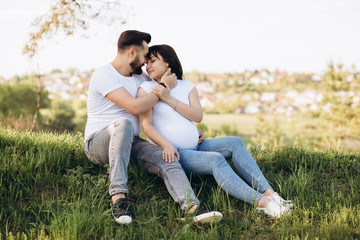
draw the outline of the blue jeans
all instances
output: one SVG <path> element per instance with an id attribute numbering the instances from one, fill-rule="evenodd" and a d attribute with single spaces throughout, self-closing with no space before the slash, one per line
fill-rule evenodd
<path id="1" fill-rule="evenodd" d="M 188 175 L 202 175 L 209 174 L 213 175 L 218 185 L 230 195 L 250 204 L 258 202 L 263 196 L 263 193 L 268 189 L 272 189 L 270 185 L 266 179 L 255 161 L 245 146 L 241 138 L 237 137 L 223 137 L 219 138 L 209 139 L 204 141 L 193 150 L 179 150 L 180 158 L 180 162 L 183 168 Z M 237 175 L 228 163 L 226 159 L 232 159 L 239 175 Z"/>

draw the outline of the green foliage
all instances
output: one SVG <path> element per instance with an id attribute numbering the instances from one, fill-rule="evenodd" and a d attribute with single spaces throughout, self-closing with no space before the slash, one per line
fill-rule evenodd
<path id="1" fill-rule="evenodd" d="M 225 101 L 220 99 L 218 99 L 214 100 L 214 105 L 213 109 L 210 109 L 206 111 L 209 113 L 216 113 L 221 114 L 230 113 L 234 113 L 236 109 L 244 105 L 242 104 L 241 104 L 239 99 L 237 96 L 237 98 L 230 100 Z"/>
<path id="2" fill-rule="evenodd" d="M 45 127 L 45 129 L 52 130 L 59 132 L 62 132 L 68 130 L 68 131 L 72 131 L 75 129 L 76 125 L 74 124 L 75 112 L 75 111 L 72 106 L 70 101 L 64 100 L 59 100 L 57 99 L 52 101 L 50 108 L 45 111 L 42 112 L 44 116 L 43 123 L 42 123 Z"/>
<path id="3" fill-rule="evenodd" d="M 36 133 L 0 129 L 0 200 L 1 204 L 0 217 L 0 238 L 17 239 L 238 239 L 325 239 L 352 239 L 360 237 L 360 155 L 355 153 L 347 154 L 337 151 L 318 151 L 294 147 L 282 148 L 272 151 L 253 148 L 251 152 L 268 180 L 277 192 L 286 198 L 294 200 L 294 210 L 290 216 L 279 219 L 272 219 L 257 213 L 253 207 L 233 198 L 217 187 L 212 177 L 191 178 L 192 186 L 199 197 L 209 208 L 221 211 L 225 217 L 223 221 L 215 225 L 203 225 L 179 221 L 180 211 L 178 205 L 172 200 L 160 178 L 147 173 L 144 168 L 131 161 L 129 167 L 129 199 L 134 217 L 134 222 L 128 226 L 120 226 L 115 223 L 109 210 L 108 179 L 107 167 L 103 168 L 95 166 L 85 156 L 82 149 L 83 135 L 66 134 Z"/>
<path id="4" fill-rule="evenodd" d="M 7 124 L 7 119 L 19 118 L 23 118 L 34 114 L 36 107 L 37 99 L 36 86 L 29 84 L 0 84 L 0 117 L 3 123 Z M 49 103 L 47 92 L 43 91 L 41 96 L 42 100 L 41 104 L 41 108 L 47 107 Z"/>
<path id="5" fill-rule="evenodd" d="M 331 133 L 330 137 L 335 137 L 336 141 L 341 141 L 347 138 L 351 138 L 360 139 L 359 135 L 360 131 L 360 105 L 353 105 L 353 97 L 347 93 L 351 88 L 350 82 L 347 81 L 349 73 L 343 70 L 343 66 L 339 63 L 336 68 L 331 62 L 328 71 L 325 73 L 325 77 L 323 85 L 324 91 L 323 105 L 326 106 L 326 105 L 330 106 L 329 111 L 323 111 L 321 116 L 324 120 L 323 124 L 325 129 Z"/>
<path id="6" fill-rule="evenodd" d="M 52 74 L 61 73 L 63 72 L 59 69 L 54 69 L 49 73 Z"/>
<path id="7" fill-rule="evenodd" d="M 264 149 L 269 149 L 281 147 L 284 145 L 284 138 L 283 134 L 281 134 L 279 127 L 279 121 L 275 118 L 270 122 L 264 118 L 262 114 L 260 113 L 257 115 L 258 123 L 256 126 L 256 136 L 252 138 L 252 139 L 254 143 L 259 145 Z"/>

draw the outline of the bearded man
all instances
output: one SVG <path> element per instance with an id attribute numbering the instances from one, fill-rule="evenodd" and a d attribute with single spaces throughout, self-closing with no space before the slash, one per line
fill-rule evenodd
<path id="1" fill-rule="evenodd" d="M 194 220 L 199 219 L 204 222 L 210 222 L 214 217 L 213 212 L 200 210 L 199 203 L 179 162 L 175 161 L 170 163 L 163 160 L 161 148 L 140 138 L 140 127 L 138 115 L 148 111 L 160 100 L 155 93 L 151 92 L 141 98 L 136 98 L 138 87 L 145 81 L 150 80 L 148 76 L 142 72 L 142 66 L 147 62 L 148 44 L 151 40 L 150 34 L 134 30 L 129 30 L 122 33 L 119 38 L 117 55 L 113 61 L 98 69 L 92 75 L 89 86 L 87 105 L 87 122 L 85 130 L 84 151 L 88 158 L 94 163 L 101 165 L 109 164 L 109 177 L 110 181 L 109 192 L 111 199 L 112 212 L 117 223 L 122 224 L 129 224 L 133 220 L 128 207 L 126 196 L 129 192 L 127 185 L 128 178 L 127 167 L 131 157 L 146 168 L 150 172 L 162 177 L 170 194 L 183 210 L 195 213 Z M 176 86 L 176 76 L 169 70 L 161 77 L 161 82 L 171 89 Z"/>

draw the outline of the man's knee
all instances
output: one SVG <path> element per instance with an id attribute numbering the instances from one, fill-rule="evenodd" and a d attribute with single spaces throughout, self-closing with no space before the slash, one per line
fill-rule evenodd
<path id="1" fill-rule="evenodd" d="M 164 176 L 170 174 L 171 174 L 175 171 L 183 171 L 183 169 L 180 163 L 176 157 L 175 157 L 174 161 L 170 163 L 169 162 L 165 162 L 159 166 L 159 170 L 161 175 Z"/>
<path id="2" fill-rule="evenodd" d="M 114 120 L 112 123 L 114 128 L 130 129 L 133 130 L 133 124 L 129 119 L 123 118 L 119 118 L 121 119 Z"/>
<path id="3" fill-rule="evenodd" d="M 112 125 L 112 130 L 115 134 L 120 133 L 124 135 L 134 136 L 134 128 L 132 122 L 128 119 L 124 118 L 120 118 L 120 119 L 115 120 L 111 123 Z"/>

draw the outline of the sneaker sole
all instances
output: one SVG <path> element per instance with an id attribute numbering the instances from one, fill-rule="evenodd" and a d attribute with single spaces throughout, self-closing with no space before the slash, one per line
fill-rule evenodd
<path id="1" fill-rule="evenodd" d="M 205 223 L 216 223 L 222 220 L 223 218 L 223 217 L 222 213 L 218 212 L 208 212 L 210 213 L 206 213 L 199 215 L 201 216 L 195 216 L 193 219 L 194 222 Z"/>
<path id="2" fill-rule="evenodd" d="M 117 218 L 115 218 L 115 221 L 119 224 L 130 224 L 132 222 L 132 218 L 129 216 L 124 215 L 126 216 L 121 216 Z"/>

